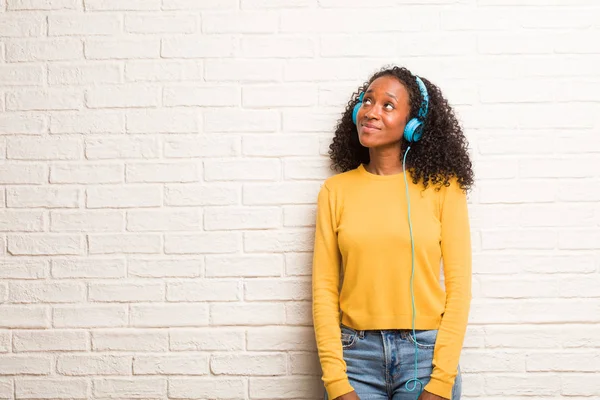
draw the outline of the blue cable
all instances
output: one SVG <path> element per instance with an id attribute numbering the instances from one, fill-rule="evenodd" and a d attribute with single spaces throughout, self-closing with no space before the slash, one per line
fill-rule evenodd
<path id="1" fill-rule="evenodd" d="M 423 390 L 423 382 L 417 378 L 418 350 L 415 326 L 415 320 L 416 312 L 415 307 L 414 288 L 413 283 L 414 279 L 415 257 L 414 241 L 412 228 L 410 200 L 405 166 L 406 164 L 406 157 L 410 149 L 410 145 L 406 151 L 403 158 L 403 170 L 405 183 L 406 195 L 408 207 L 408 216 L 410 236 L 411 240 L 412 258 L 412 268 L 410 285 L 411 289 L 412 307 L 412 325 L 413 337 L 415 344 L 415 363 L 414 370 L 415 376 L 406 382 L 405 386 L 408 391 L 412 392 L 420 385 L 418 390 L 417 399 L 421 394 Z M 409 387 L 409 383 L 413 383 L 413 387 Z"/>

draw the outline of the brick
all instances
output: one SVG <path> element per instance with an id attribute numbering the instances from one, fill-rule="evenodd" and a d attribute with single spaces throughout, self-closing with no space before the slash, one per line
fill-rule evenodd
<path id="1" fill-rule="evenodd" d="M 197 230 L 201 225 L 201 216 L 199 210 L 194 209 L 190 210 L 179 210 L 150 210 L 146 211 L 142 210 L 129 211 L 127 214 L 127 231 L 182 231 Z"/>
<path id="2" fill-rule="evenodd" d="M 7 0 L 7 10 L 63 10 L 67 9 L 70 10 L 74 10 L 81 9 L 80 2 L 76 0 Z"/>
<path id="3" fill-rule="evenodd" d="M 198 180 L 198 165 L 194 163 L 158 163 L 154 162 L 145 164 L 137 163 L 126 164 L 126 178 L 127 182 L 194 182 Z"/>
<path id="4" fill-rule="evenodd" d="M 101 397 L 116 397 L 145 398 L 159 398 L 167 396 L 167 380 L 164 378 L 107 378 L 103 379 L 94 379 L 94 396 Z"/>
<path id="5" fill-rule="evenodd" d="M 9 86 L 42 85 L 44 80 L 44 72 L 40 65 L 23 65 L 17 66 L 7 65 L 5 66 L 0 66 L 0 84 L 4 86 Z M 0 19 L 0 21 L 0 31 L 2 28 Z"/>
<path id="6" fill-rule="evenodd" d="M 547 230 L 524 229 L 516 232 L 509 230 L 490 230 L 482 232 L 482 248 L 486 250 L 499 249 L 552 249 L 556 246 L 557 240 L 557 236 L 556 232 Z"/>
<path id="7" fill-rule="evenodd" d="M 127 81 L 162 81 L 160 82 L 175 81 L 202 80 L 203 75 L 203 63 L 199 60 L 169 60 L 161 59 L 150 61 L 127 61 L 125 64 L 125 77 Z"/>
<path id="8" fill-rule="evenodd" d="M 326 82 L 346 80 L 358 81 L 364 79 L 364 72 L 359 63 L 355 62 L 349 62 L 348 59 L 294 59 L 287 62 L 284 68 L 284 80 L 294 82 Z"/>
<path id="9" fill-rule="evenodd" d="M 174 277 L 199 277 L 203 264 L 203 259 L 190 260 L 186 259 L 177 260 L 179 259 L 167 258 L 169 259 L 128 259 L 128 272 L 129 276 L 151 278 Z"/>
<path id="10" fill-rule="evenodd" d="M 53 312 L 53 326 L 60 328 L 90 328 L 113 327 L 122 327 L 128 325 L 128 314 L 126 305 L 79 305 L 69 306 L 55 306 Z"/>
<path id="11" fill-rule="evenodd" d="M 212 377 L 208 378 L 173 378 L 169 380 L 169 398 L 180 399 L 187 399 L 201 393 L 208 398 L 215 398 L 219 397 L 227 399 L 234 399 L 243 398 L 247 393 L 245 381 L 243 378 L 231 379 L 219 379 Z"/>
<path id="12" fill-rule="evenodd" d="M 119 159 L 123 158 L 130 159 L 146 159 L 157 158 L 159 154 L 159 146 L 156 138 L 146 137 L 134 137 L 118 138 L 104 137 L 96 139 L 86 139 L 85 146 L 85 150 L 86 158 L 91 159 Z"/>
<path id="13" fill-rule="evenodd" d="M 0 305 L 0 310 L 2 317 L 0 320 L 0 328 L 9 328 L 13 329 L 20 328 L 24 329 L 35 328 L 50 328 L 50 310 L 47 306 L 31 305 Z"/>
<path id="14" fill-rule="evenodd" d="M 233 232 L 212 232 L 208 233 L 184 234 L 165 234 L 165 244 L 164 248 L 165 254 L 193 254 L 216 253 L 231 253 L 238 252 L 241 247 L 241 238 L 240 234 Z"/>
<path id="15" fill-rule="evenodd" d="M 50 230 L 54 232 L 95 232 L 118 231 L 122 230 L 124 223 L 124 215 L 118 211 L 54 211 L 50 213 Z"/>
<path id="16" fill-rule="evenodd" d="M 208 231 L 215 230 L 264 229 L 277 228 L 281 226 L 281 210 L 277 208 L 260 207 L 244 208 L 218 207 L 207 207 L 204 212 L 204 229 Z"/>
<path id="17" fill-rule="evenodd" d="M 77 255 L 82 253 L 83 249 L 83 241 L 81 235 L 53 234 L 44 234 L 8 235 L 8 252 L 12 255 Z"/>
<path id="18" fill-rule="evenodd" d="M 127 132 L 132 133 L 197 133 L 199 125 L 199 114 L 195 111 L 164 109 L 158 110 L 132 110 L 127 113 Z"/>
<path id="19" fill-rule="evenodd" d="M 19 111 L 24 110 L 75 110 L 81 108 L 83 104 L 83 95 L 79 90 L 73 89 L 52 88 L 43 90 L 35 89 L 25 89 L 17 91 L 8 92 L 6 95 L 6 109 Z"/>
<path id="20" fill-rule="evenodd" d="M 125 15 L 125 31 L 135 33 L 194 33 L 197 29 L 197 18 L 193 15 L 172 15 Z"/>
<path id="21" fill-rule="evenodd" d="M 286 375 L 286 358 L 285 354 L 273 354 L 229 355 L 213 355 L 210 360 L 211 370 L 215 375 L 264 375 L 268 376 L 279 375 Z"/>
<path id="22" fill-rule="evenodd" d="M 310 301 L 291 302 L 285 302 L 286 325 L 295 325 L 312 326 L 313 322 L 312 309 L 312 305 Z"/>
<path id="23" fill-rule="evenodd" d="M 252 86 L 243 88 L 242 99 L 243 106 L 248 107 L 288 107 L 311 106 L 317 103 L 317 88 L 310 86 L 287 86 L 279 86 Z"/>
<path id="24" fill-rule="evenodd" d="M 527 202 L 538 203 L 553 202 L 558 192 L 556 186 L 543 181 L 534 181 L 530 180 L 526 182 L 513 181 L 509 182 L 483 182 L 479 185 L 480 195 L 480 201 L 483 204 L 498 203 L 520 203 Z"/>
<path id="25" fill-rule="evenodd" d="M 282 156 L 314 156 L 318 151 L 319 145 L 318 138 L 312 135 L 280 135 L 244 135 L 242 139 L 242 154 L 250 156 L 271 156 L 275 154 Z"/>
<path id="26" fill-rule="evenodd" d="M 230 106 L 234 107 L 240 105 L 240 90 L 232 86 L 193 86 L 187 85 L 185 86 L 165 86 L 163 90 L 163 104 L 166 106 L 202 106 L 209 107 Z"/>
<path id="27" fill-rule="evenodd" d="M 148 107 L 158 107 L 160 104 L 160 88 L 155 86 L 134 84 L 130 85 L 108 86 L 87 89 L 85 97 L 87 107 L 92 108 L 125 108 Z"/>
<path id="28" fill-rule="evenodd" d="M 150 330 L 132 329 L 128 328 L 124 329 L 108 330 L 104 329 L 92 332 L 92 346 L 94 351 L 140 351 L 144 352 L 161 351 L 168 351 L 169 333 L 167 330 L 160 330 L 154 329 Z"/>
<path id="29" fill-rule="evenodd" d="M 165 38 L 161 40 L 161 57 L 166 58 L 182 58 L 229 57 L 233 56 L 235 42 L 233 37 L 225 36 L 221 37 L 213 36 L 205 36 L 191 37 L 187 36 L 182 38 L 177 37 L 171 38 Z"/>
<path id="30" fill-rule="evenodd" d="M 211 328 L 188 329 L 190 328 L 180 329 L 174 329 L 170 330 L 170 351 L 239 351 L 244 349 L 245 341 L 245 334 L 241 329 L 230 328 L 209 327 Z"/>
<path id="31" fill-rule="evenodd" d="M 193 0 L 163 0 L 163 10 L 186 10 L 184 11 L 192 10 L 219 10 L 234 9 L 238 7 L 238 3 L 237 0 L 204 0 L 200 2 Z"/>
<path id="32" fill-rule="evenodd" d="M 0 396 L 3 398 L 14 398 L 14 384 L 12 378 L 0 378 Z"/>
<path id="33" fill-rule="evenodd" d="M 256 277 L 281 276 L 284 264 L 284 259 L 282 255 L 278 254 L 257 255 L 251 254 L 247 254 L 242 257 L 233 255 L 206 255 L 206 277 Z"/>
<path id="34" fill-rule="evenodd" d="M 77 134 L 119 133 L 125 133 L 125 116 L 121 111 L 115 110 L 95 110 L 91 111 L 71 112 L 69 111 L 51 114 L 50 121 L 50 132 L 54 134 L 58 133 Z M 110 140 L 108 137 L 106 140 Z"/>
<path id="35" fill-rule="evenodd" d="M 47 61 L 76 60 L 83 59 L 83 44 L 80 39 L 68 38 L 54 38 L 50 39 L 32 39 L 8 41 L 5 44 L 6 62 L 24 62 Z"/>
<path id="36" fill-rule="evenodd" d="M 321 112 L 307 111 L 304 109 L 295 110 L 291 109 L 283 112 L 283 132 L 329 132 L 334 129 L 335 121 L 337 116 L 330 112 Z"/>
<path id="37" fill-rule="evenodd" d="M 310 227 L 314 226 L 317 218 L 316 215 L 316 206 L 286 206 L 283 210 L 283 227 Z"/>
<path id="38" fill-rule="evenodd" d="M 240 51 L 240 56 L 246 58 L 300 58 L 313 57 L 315 54 L 315 44 L 312 38 L 302 37 L 258 36 L 247 36 L 241 38 Z"/>
<path id="39" fill-rule="evenodd" d="M 83 15 L 48 15 L 48 36 L 92 35 L 115 35 L 119 33 L 121 29 L 121 18 L 117 15 Z"/>
<path id="40" fill-rule="evenodd" d="M 228 303 L 211 303 L 210 308 L 211 325 L 274 325 L 283 324 L 285 320 L 285 312 L 283 303 L 265 303 L 260 304 Z"/>
<path id="41" fill-rule="evenodd" d="M 13 331 L 13 352 L 36 352 L 59 351 L 85 351 L 89 350 L 89 335 L 87 332 L 78 330 L 60 330 L 55 329 L 47 331 L 41 330 L 42 331 L 33 330 Z"/>
<path id="42" fill-rule="evenodd" d="M 56 279 L 67 278 L 65 279 L 76 278 L 122 278 L 126 276 L 125 264 L 123 260 L 115 259 L 105 259 L 84 258 L 80 259 L 53 259 L 51 269 L 52 277 Z"/>
<path id="43" fill-rule="evenodd" d="M 89 301 L 102 302 L 126 302 L 163 301 L 165 297 L 165 291 L 164 284 L 160 283 L 139 283 L 122 281 L 117 284 L 101 284 L 89 283 L 88 295 Z"/>
<path id="44" fill-rule="evenodd" d="M 284 179 L 298 180 L 303 179 L 310 180 L 319 179 L 324 180 L 335 174 L 331 169 L 329 161 L 321 159 L 291 159 L 284 161 Z"/>
<path id="45" fill-rule="evenodd" d="M 18 112 L 9 114 L 5 113 L 0 115 L 0 135 L 12 134 L 29 135 L 38 135 L 44 133 L 47 128 L 47 124 L 45 115 L 36 115 L 32 113 L 19 113 Z"/>
<path id="46" fill-rule="evenodd" d="M 162 202 L 161 188 L 156 186 L 136 186 L 129 185 L 125 186 L 107 186 L 89 187 L 86 189 L 87 195 L 87 208 L 118 208 L 141 207 L 149 207 L 160 206 Z"/>
<path id="47" fill-rule="evenodd" d="M 6 163 L 1 165 L 0 166 L 0 183 L 5 184 L 42 184 L 48 182 L 48 172 L 47 167 L 41 164 L 24 164 L 20 163 L 16 164 L 10 164 Z"/>
<path id="48" fill-rule="evenodd" d="M 318 356 L 313 353 L 288 353 L 288 365 L 290 365 L 290 372 L 294 375 L 303 375 L 322 376 L 322 371 Z"/>
<path id="49" fill-rule="evenodd" d="M 15 16 L 11 15 L 10 17 L 4 16 L 0 17 L 0 30 L 3 34 L 3 37 L 38 37 L 43 35 L 43 31 L 45 26 L 45 22 L 42 16 Z"/>
<path id="50" fill-rule="evenodd" d="M 158 39 L 117 40 L 113 39 L 107 39 L 101 40 L 91 39 L 85 41 L 85 57 L 88 59 L 137 59 L 158 58 L 160 55 L 160 43 Z"/>
<path id="51" fill-rule="evenodd" d="M 593 158 L 579 156 L 576 160 L 575 158 L 555 159 L 550 158 L 546 159 L 533 159 L 519 160 L 519 177 L 526 178 L 584 178 L 588 177 L 590 171 L 595 163 Z"/>
<path id="52" fill-rule="evenodd" d="M 196 280 L 178 283 L 167 283 L 167 301 L 178 302 L 182 301 L 186 302 L 195 301 L 205 302 L 210 301 L 237 301 L 241 299 L 238 283 L 234 281 L 211 279 L 206 279 L 202 280 Z"/>
<path id="53" fill-rule="evenodd" d="M 52 138 L 47 139 L 33 138 L 12 138 L 7 141 L 7 158 L 18 160 L 75 160 L 80 159 L 83 152 L 81 143 L 79 139 L 61 138 Z"/>
<path id="54" fill-rule="evenodd" d="M 19 258 L 18 261 L 0 261 L 0 279 L 38 279 L 47 277 L 48 272 L 47 261 L 36 259 L 27 259 Z"/>
<path id="55" fill-rule="evenodd" d="M 85 301 L 86 293 L 86 288 L 83 283 L 75 282 L 54 282 L 50 283 L 36 282 L 27 282 L 21 283 L 12 281 L 9 285 L 9 302 L 14 303 L 72 303 Z"/>
<path id="56" fill-rule="evenodd" d="M 280 0 L 241 0 L 241 9 L 276 9 L 297 8 L 308 7 L 316 5 L 316 0 L 289 0 L 285 2 L 281 2 Z"/>
<path id="57" fill-rule="evenodd" d="M 35 207 L 58 208 L 73 208 L 78 206 L 79 200 L 79 190 L 75 188 L 61 187 L 63 188 L 45 187 L 8 187 L 6 201 L 8 207 L 23 208 Z"/>
<path id="58" fill-rule="evenodd" d="M 309 327 L 256 327 L 248 330 L 247 335 L 247 349 L 251 351 L 312 351 L 316 347 L 313 328 Z"/>
<path id="59" fill-rule="evenodd" d="M 318 194 L 320 183 L 288 182 L 283 183 L 261 184 L 248 184 L 243 187 L 243 205 L 270 205 L 293 204 L 314 204 Z"/>
<path id="60" fill-rule="evenodd" d="M 304 276 L 311 275 L 312 271 L 313 253 L 311 252 L 303 252 L 299 253 L 285 253 L 285 276 Z"/>
<path id="61" fill-rule="evenodd" d="M 119 83 L 121 78 L 121 68 L 118 64 L 98 62 L 94 63 L 89 62 L 84 64 L 74 63 L 55 63 L 48 66 L 48 83 L 51 85 L 78 85 Z"/>
<path id="62" fill-rule="evenodd" d="M 175 137 L 169 137 L 164 140 L 164 156 L 168 158 L 222 157 L 238 155 L 240 152 L 239 138 L 235 135 L 194 135 L 192 136 L 178 135 Z"/>
<path id="63" fill-rule="evenodd" d="M 592 228 L 593 229 L 585 229 L 563 230 L 559 232 L 558 239 L 558 247 L 561 249 L 596 249 L 600 244 L 600 235 L 598 231 Z"/>
<path id="64" fill-rule="evenodd" d="M 208 355 L 195 354 L 193 355 L 180 356 L 178 355 L 154 356 L 146 355 L 135 356 L 133 362 L 133 375 L 207 375 L 209 372 Z"/>
<path id="65" fill-rule="evenodd" d="M 281 168 L 279 159 L 251 159 L 245 160 L 234 159 L 230 160 L 208 160 L 204 161 L 204 180 L 209 181 L 260 181 L 279 180 L 281 176 Z"/>
<path id="66" fill-rule="evenodd" d="M 58 373 L 62 375 L 75 376 L 98 375 L 131 375 L 132 356 L 121 356 L 103 355 L 99 356 L 91 355 L 65 355 L 63 356 L 58 356 L 56 367 Z"/>
<path id="67" fill-rule="evenodd" d="M 162 304 L 160 305 L 131 305 L 130 325 L 136 327 L 165 327 L 204 326 L 208 325 L 209 320 L 208 315 L 208 305 L 204 304 Z"/>
<path id="68" fill-rule="evenodd" d="M 207 13 L 203 15 L 202 26 L 203 32 L 208 33 L 276 33 L 279 27 L 279 17 L 276 13 L 270 12 L 236 12 L 234 13 Z"/>
<path id="69" fill-rule="evenodd" d="M 124 179 L 124 168 L 122 165 L 110 164 L 64 164 L 52 166 L 50 170 L 50 183 L 80 183 L 84 184 L 111 183 L 122 183 Z"/>
<path id="70" fill-rule="evenodd" d="M 128 0 L 126 3 L 119 0 L 84 0 L 85 8 L 86 11 L 135 11 L 139 10 L 141 11 L 160 10 L 160 0 Z"/>
<path id="71" fill-rule="evenodd" d="M 89 249 L 89 254 L 148 254 L 159 253 L 161 248 L 161 238 L 159 235 L 151 234 L 116 234 L 94 234 L 88 235 Z"/>
<path id="72" fill-rule="evenodd" d="M 204 132 L 274 132 L 278 130 L 280 125 L 280 118 L 279 113 L 273 110 L 226 110 L 216 109 L 204 114 Z"/>
<path id="73" fill-rule="evenodd" d="M 249 392 L 251 397 L 268 399 L 285 398 L 293 398 L 307 396 L 310 398 L 319 398 L 322 394 L 322 384 L 318 383 L 311 377 L 278 377 L 274 378 L 250 378 L 249 386 L 250 388 Z"/>
<path id="74" fill-rule="evenodd" d="M 283 62 L 277 59 L 271 60 L 250 59 L 246 60 L 208 59 L 205 62 L 205 80 L 211 82 L 211 81 L 258 82 L 277 82 L 281 80 L 283 76 Z"/>
<path id="75" fill-rule="evenodd" d="M 88 382 L 83 379 L 50 379 L 46 378 L 40 379 L 22 379 L 20 378 L 15 380 L 15 393 L 17 398 L 30 399 L 48 398 L 57 399 L 86 399 L 88 391 L 90 390 Z"/>
<path id="76" fill-rule="evenodd" d="M 17 355 L 11 356 L 5 356 L 2 357 L 3 361 L 0 365 L 0 375 L 49 375 L 51 371 L 51 358 L 49 357 Z"/>
<path id="77" fill-rule="evenodd" d="M 244 287 L 244 299 L 249 301 L 266 300 L 271 301 L 280 300 L 284 301 L 295 300 L 311 300 L 312 296 L 311 282 L 304 280 L 262 279 L 245 280 Z"/>

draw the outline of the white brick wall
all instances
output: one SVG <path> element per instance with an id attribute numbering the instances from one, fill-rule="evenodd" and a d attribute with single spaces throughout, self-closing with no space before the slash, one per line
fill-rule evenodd
<path id="1" fill-rule="evenodd" d="M 323 180 L 331 174 L 326 156 L 334 124 L 351 92 L 382 64 L 403 64 L 438 84 L 454 106 L 469 138 L 478 183 L 470 198 L 474 256 L 474 299 L 462 362 L 464 399 L 600 399 L 600 291 L 600 3 L 591 0 L 0 0 L 0 322 L 0 399 L 115 398 L 321 399 L 322 388 L 311 320 L 310 278 L 316 195 Z"/>

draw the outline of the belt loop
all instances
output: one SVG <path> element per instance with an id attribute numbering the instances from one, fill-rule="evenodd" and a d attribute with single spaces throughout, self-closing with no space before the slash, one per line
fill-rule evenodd
<path id="1" fill-rule="evenodd" d="M 364 332 L 364 330 L 360 330 L 359 333 L 359 337 L 360 339 L 364 339 L 365 330 Z"/>

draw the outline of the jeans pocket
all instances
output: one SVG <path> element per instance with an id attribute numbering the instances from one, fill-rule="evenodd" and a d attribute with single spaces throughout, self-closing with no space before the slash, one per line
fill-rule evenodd
<path id="1" fill-rule="evenodd" d="M 342 348 L 345 349 L 349 349 L 353 347 L 356 343 L 358 336 L 358 332 L 355 330 L 351 328 L 344 325 L 341 325 L 341 336 Z"/>
<path id="2" fill-rule="evenodd" d="M 438 330 L 416 330 L 414 336 L 412 330 L 409 330 L 407 336 L 408 339 L 413 345 L 416 344 L 418 348 L 429 349 L 433 349 L 435 346 Z"/>

